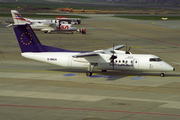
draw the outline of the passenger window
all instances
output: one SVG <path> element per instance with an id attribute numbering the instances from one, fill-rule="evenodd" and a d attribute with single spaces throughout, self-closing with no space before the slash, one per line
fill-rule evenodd
<path id="1" fill-rule="evenodd" d="M 121 60 L 119 60 L 119 63 L 121 63 Z"/>
<path id="2" fill-rule="evenodd" d="M 134 62 L 137 63 L 137 61 Z"/>
<path id="3" fill-rule="evenodd" d="M 126 61 L 123 60 L 122 62 L 124 63 Z"/>

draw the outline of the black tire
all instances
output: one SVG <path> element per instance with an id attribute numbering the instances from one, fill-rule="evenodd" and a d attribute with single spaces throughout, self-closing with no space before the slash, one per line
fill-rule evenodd
<path id="1" fill-rule="evenodd" d="M 163 73 L 161 73 L 160 76 L 163 77 L 166 75 Z"/>
<path id="2" fill-rule="evenodd" d="M 86 74 L 86 76 L 92 76 L 92 72 L 87 71 Z"/>
<path id="3" fill-rule="evenodd" d="M 107 72 L 107 70 L 100 70 L 103 72 Z"/>

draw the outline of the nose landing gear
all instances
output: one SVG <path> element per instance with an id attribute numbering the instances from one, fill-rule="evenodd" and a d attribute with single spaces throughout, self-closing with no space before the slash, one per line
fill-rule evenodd
<path id="1" fill-rule="evenodd" d="M 97 66 L 97 63 L 90 63 L 88 69 L 88 71 L 86 73 L 87 76 L 92 76 L 92 72 L 95 66 Z"/>

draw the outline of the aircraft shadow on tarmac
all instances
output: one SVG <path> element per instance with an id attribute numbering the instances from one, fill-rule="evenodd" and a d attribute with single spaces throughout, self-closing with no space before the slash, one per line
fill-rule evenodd
<path id="1" fill-rule="evenodd" d="M 120 79 L 128 76 L 132 76 L 132 79 L 134 76 L 135 80 L 137 77 L 137 79 L 141 79 L 145 78 L 149 76 L 149 77 L 160 77 L 159 75 L 161 74 L 159 73 L 153 73 L 149 72 L 143 73 L 145 72 L 129 71 L 116 71 L 110 70 L 106 72 L 102 72 L 97 70 L 94 70 L 92 75 L 91 78 L 99 78 L 101 77 L 107 79 L 107 81 L 112 81 Z M 46 69 L 49 71 L 59 71 L 73 73 L 81 73 L 85 75 L 86 77 L 86 71 L 88 70 L 78 69 Z M 166 72 L 165 77 L 180 77 L 180 74 L 167 73 Z"/>
<path id="2" fill-rule="evenodd" d="M 99 77 L 104 78 L 111 81 L 120 79 L 125 77 L 128 75 L 122 75 L 118 72 L 111 71 L 105 72 L 98 71 L 94 70 L 93 73 L 93 75 L 89 77 L 92 78 L 101 78 Z M 59 71 L 65 72 L 69 72 L 70 74 L 73 73 L 74 74 L 75 73 L 84 74 L 85 77 L 86 75 L 87 70 L 81 69 L 46 69 L 49 71 L 57 71 L 61 72 Z"/>

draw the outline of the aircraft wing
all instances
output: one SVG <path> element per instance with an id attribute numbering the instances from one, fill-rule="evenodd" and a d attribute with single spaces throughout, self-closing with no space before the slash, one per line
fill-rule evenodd
<path id="1" fill-rule="evenodd" d="M 86 57 L 99 56 L 99 54 L 112 54 L 113 52 L 113 50 L 118 50 L 126 46 L 124 45 L 119 45 L 108 49 L 95 51 L 93 52 L 83 53 L 76 55 L 72 56 L 77 58 L 78 57 Z"/>
<path id="2" fill-rule="evenodd" d="M 102 51 L 107 54 L 113 53 L 113 50 L 118 50 L 126 46 L 127 45 L 117 45 L 119 46 L 115 46 L 111 48 L 104 50 Z"/>
<path id="3" fill-rule="evenodd" d="M 51 27 L 49 27 L 41 29 L 41 31 L 49 33 L 53 31 L 55 31 L 55 29 Z"/>
<path id="4" fill-rule="evenodd" d="M 57 25 L 55 23 L 44 23 L 42 24 L 50 26 Z"/>
<path id="5" fill-rule="evenodd" d="M 88 57 L 95 56 L 99 56 L 99 54 L 95 52 L 87 52 L 89 53 L 84 53 L 72 56 L 76 58 L 79 57 Z"/>
<path id="6" fill-rule="evenodd" d="M 33 22 L 30 24 L 39 25 L 43 25 L 52 27 L 53 26 L 57 24 L 53 23 L 41 23 Z"/>

